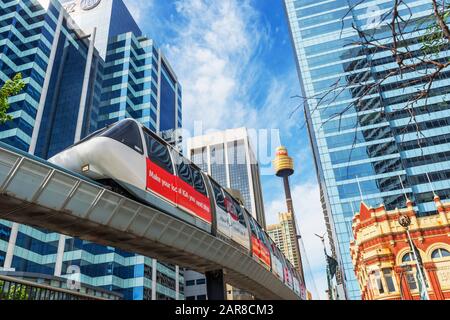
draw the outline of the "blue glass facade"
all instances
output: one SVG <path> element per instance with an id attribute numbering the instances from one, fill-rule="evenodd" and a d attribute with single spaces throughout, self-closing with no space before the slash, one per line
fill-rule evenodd
<path id="1" fill-rule="evenodd" d="M 125 117 L 136 118 L 154 131 L 158 131 L 161 117 L 159 91 L 160 65 L 164 58 L 151 40 L 145 38 L 121 0 L 103 0 L 99 8 L 105 10 L 98 20 L 82 19 L 86 32 L 81 31 L 68 17 L 67 13 L 61 17 L 62 6 L 55 0 L 50 1 L 48 8 L 44 8 L 39 0 L 25 1 L 6 1 L 0 0 L 0 77 L 3 82 L 18 72 L 22 73 L 27 86 L 23 93 L 11 99 L 11 114 L 15 119 L 0 128 L 0 140 L 27 151 L 34 149 L 34 153 L 43 158 L 49 158 L 77 141 L 76 133 L 81 127 L 80 138 L 95 130 Z M 178 272 L 178 268 L 158 262 L 153 259 L 31 227 L 0 221 L 0 267 L 5 267 L 9 241 L 15 244 L 8 267 L 20 272 L 28 272 L 66 277 L 69 266 L 80 266 L 82 283 L 122 293 L 125 299 L 183 299 L 183 275 Z M 181 88 L 175 80 L 170 87 L 173 91 L 173 104 L 178 112 L 170 113 L 175 116 L 170 129 L 181 123 Z M 100 21 L 94 42 L 95 50 L 90 51 L 93 26 Z M 82 104 L 84 112 L 81 125 L 78 120 Z M 102 58 L 102 46 L 105 42 L 105 56 Z M 168 73 L 172 79 L 177 79 L 168 68 Z M 41 109 L 41 121 L 37 121 L 39 111 Z"/>
<path id="2" fill-rule="evenodd" d="M 8 222 L 0 223 L 0 267 L 3 267 L 5 260 L 8 244 L 11 232 L 10 223 Z"/>
<path id="3" fill-rule="evenodd" d="M 81 91 L 84 86 L 88 87 L 83 125 L 84 130 L 83 135 L 87 134 L 96 127 L 95 117 L 98 112 L 101 89 L 102 73 L 101 61 L 95 52 L 88 82 L 84 82 L 85 68 L 88 57 L 88 39 L 80 40 L 78 35 L 69 25 L 67 17 L 59 21 L 61 7 L 58 2 L 50 2 L 48 9 L 44 9 L 37 0 L 33 1 L 2 1 L 0 11 L 1 20 L 0 25 L 1 34 L 0 51 L 0 77 L 3 82 L 21 72 L 27 86 L 21 94 L 11 99 L 10 115 L 15 119 L 0 127 L 0 140 L 13 145 L 25 151 L 31 151 L 44 158 L 50 157 L 55 151 L 65 148 L 73 143 L 81 101 Z M 38 117 L 39 111 L 43 113 L 42 117 Z M 61 135 L 62 130 L 65 134 Z"/>
<path id="4" fill-rule="evenodd" d="M 49 30 L 55 31 L 58 17 L 58 10 L 52 6 L 48 13 L 39 6 L 36 1 L 0 1 L 1 18 L 0 23 L 0 77 L 2 82 L 12 78 L 17 72 L 21 72 L 27 86 L 21 95 L 11 99 L 10 114 L 15 119 L 0 127 L 0 140 L 13 145 L 25 151 L 29 149 L 38 107 L 53 40 L 53 35 Z"/>
<path id="5" fill-rule="evenodd" d="M 170 130 L 177 127 L 177 121 L 176 117 L 177 113 L 177 82 L 172 76 L 168 68 L 164 62 L 161 65 L 161 99 L 160 103 L 161 107 L 161 114 L 160 125 L 161 131 Z"/>
<path id="6" fill-rule="evenodd" d="M 371 30 L 378 14 L 386 14 L 392 6 L 392 1 L 373 0 L 360 2 L 339 0 L 323 1 L 299 0 L 284 0 L 297 59 L 300 81 L 305 95 L 310 98 L 306 107 L 307 120 L 322 194 L 324 213 L 331 226 L 329 233 L 334 252 L 337 256 L 344 273 L 346 287 L 349 298 L 360 299 L 360 291 L 354 273 L 349 250 L 349 243 L 352 237 L 351 220 L 360 203 L 360 189 L 366 204 L 374 206 L 384 203 L 388 210 L 405 206 L 402 182 L 406 192 L 414 201 L 421 215 L 435 214 L 432 187 L 443 200 L 450 198 L 450 163 L 447 158 L 450 146 L 448 139 L 450 131 L 448 97 L 450 81 L 446 71 L 433 85 L 428 100 L 422 98 L 413 106 L 420 133 L 411 119 L 411 114 L 404 108 L 420 85 L 413 86 L 410 81 L 422 77 L 424 72 L 407 72 L 402 79 L 392 78 L 382 84 L 380 88 L 363 95 L 364 85 L 382 78 L 389 69 L 395 68 L 396 63 L 390 51 L 375 50 L 354 44 L 362 41 L 352 26 L 373 34 L 374 38 L 389 44 L 392 40 L 391 31 L 385 22 L 380 28 Z M 431 2 L 427 0 L 407 0 L 405 5 L 400 5 L 400 14 L 407 19 L 417 19 L 431 14 Z M 426 31 L 412 22 L 405 30 L 404 44 L 420 57 L 420 38 Z M 312 97 L 322 97 L 325 93 L 329 95 L 320 103 Z M 440 56 L 448 58 L 448 51 L 442 51 Z M 432 184 L 428 183 L 426 172 L 429 173 Z M 333 89 L 334 84 L 340 84 L 339 88 Z"/>
<path id="7" fill-rule="evenodd" d="M 143 36 L 137 37 L 132 33 L 126 33 L 111 38 L 108 44 L 104 74 L 104 78 L 99 121 L 99 128 L 129 117 L 136 119 L 155 132 L 173 130 L 181 127 L 182 123 L 181 88 L 173 72 L 168 65 L 164 57 L 153 41 Z"/>
<path id="8" fill-rule="evenodd" d="M 159 55 L 154 46 L 153 41 L 143 37 L 138 38 L 132 33 L 127 33 L 112 38 L 108 45 L 106 60 L 104 87 L 102 94 L 102 103 L 100 119 L 100 127 L 108 125 L 122 119 L 130 117 L 137 119 L 153 131 L 157 131 L 158 113 L 158 63 Z"/>
<path id="9" fill-rule="evenodd" d="M 126 33 L 131 32 L 137 37 L 142 36 L 142 32 L 134 19 L 131 15 L 128 9 L 122 0 L 111 0 L 112 5 L 110 19 L 109 32 L 109 36 L 108 43 L 112 37 Z"/>

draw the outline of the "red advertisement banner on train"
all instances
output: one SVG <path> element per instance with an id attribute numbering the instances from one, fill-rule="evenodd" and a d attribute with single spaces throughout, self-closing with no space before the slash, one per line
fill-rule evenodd
<path id="1" fill-rule="evenodd" d="M 200 218 L 210 223 L 212 222 L 211 208 L 209 199 L 205 196 L 197 191 L 191 186 L 176 176 L 166 171 L 147 158 L 147 174 L 146 185 L 147 189 L 152 191 L 166 199 L 181 206 Z"/>
<path id="2" fill-rule="evenodd" d="M 190 211 L 207 222 L 212 223 L 212 218 L 210 202 L 208 198 L 196 190 L 191 186 L 180 178 L 176 177 L 177 187 L 177 204 Z"/>
<path id="3" fill-rule="evenodd" d="M 152 191 L 166 199 L 176 204 L 176 196 L 177 192 L 176 187 L 176 179 L 177 177 L 168 172 L 161 168 L 157 165 L 147 158 L 147 174 L 146 185 L 147 189 Z"/>
<path id="4" fill-rule="evenodd" d="M 266 265 L 270 267 L 271 263 L 270 254 L 270 252 L 267 247 L 263 244 L 261 240 L 260 241 L 260 245 L 261 259 Z"/>
<path id="5" fill-rule="evenodd" d="M 252 249 L 253 255 L 257 257 L 258 258 L 260 258 L 260 246 L 259 239 L 252 235 Z"/>

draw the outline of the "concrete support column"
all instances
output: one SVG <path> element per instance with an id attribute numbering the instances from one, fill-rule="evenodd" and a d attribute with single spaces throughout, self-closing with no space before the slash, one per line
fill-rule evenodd
<path id="1" fill-rule="evenodd" d="M 19 224 L 17 223 L 13 223 L 11 229 L 8 245 L 3 268 L 6 271 L 13 271 L 11 267 L 12 267 L 12 261 L 13 259 L 16 242 L 19 229 Z"/>
<path id="2" fill-rule="evenodd" d="M 434 263 L 430 262 L 428 263 L 424 263 L 424 267 L 428 275 L 434 295 L 435 300 L 445 300 L 445 297 L 442 291 L 439 280 L 436 273 L 436 267 Z"/>
<path id="3" fill-rule="evenodd" d="M 54 275 L 58 277 L 60 277 L 62 274 L 62 269 L 63 259 L 65 248 L 66 236 L 61 234 L 58 243 L 58 248 L 55 265 Z"/>
<path id="4" fill-rule="evenodd" d="M 217 270 L 208 272 L 205 273 L 207 285 L 207 295 L 209 300 L 226 300 L 226 285 L 224 279 L 224 275 L 223 270 Z"/>

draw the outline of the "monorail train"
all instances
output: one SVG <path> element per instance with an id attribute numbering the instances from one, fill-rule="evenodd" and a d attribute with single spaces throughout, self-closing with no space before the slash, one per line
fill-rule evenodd
<path id="1" fill-rule="evenodd" d="M 301 295 L 299 274 L 244 206 L 210 176 L 202 171 L 149 129 L 133 119 L 125 119 L 95 132 L 52 158 L 48 161 L 64 168 L 86 176 L 104 185 L 111 190 L 158 209 L 194 225 L 201 229 L 218 237 L 246 253 L 271 272 L 299 295 Z"/>

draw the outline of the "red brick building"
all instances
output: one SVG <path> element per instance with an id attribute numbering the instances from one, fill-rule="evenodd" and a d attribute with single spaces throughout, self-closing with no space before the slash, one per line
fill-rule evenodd
<path id="1" fill-rule="evenodd" d="M 430 299 L 439 300 L 450 299 L 450 203 L 444 203 L 436 196 L 436 215 L 421 217 L 417 217 L 411 201 L 407 201 L 406 208 L 387 211 L 383 205 L 377 208 L 370 208 L 362 202 L 360 210 L 354 217 L 352 226 L 354 239 L 351 243 L 351 253 L 355 271 L 362 293 L 362 299 L 367 300 L 403 300 L 419 299 L 419 292 L 415 257 L 410 248 L 405 228 L 399 225 L 398 219 L 402 214 L 409 217 L 411 221 L 409 228 L 412 240 L 420 253 L 424 268 L 428 292 Z"/>

